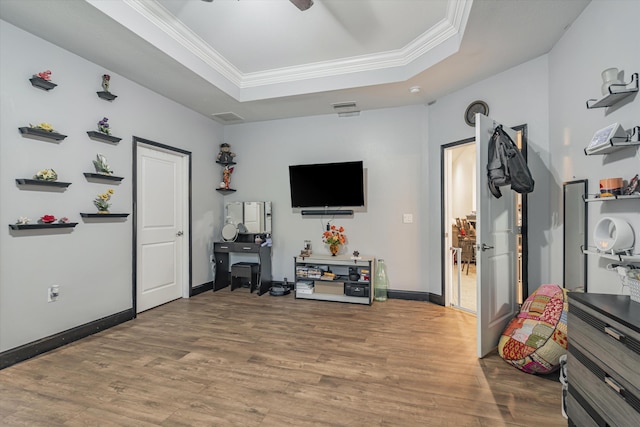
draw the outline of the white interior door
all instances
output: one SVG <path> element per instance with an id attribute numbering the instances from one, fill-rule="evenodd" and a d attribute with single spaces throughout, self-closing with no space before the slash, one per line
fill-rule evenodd
<path id="1" fill-rule="evenodd" d="M 492 196 L 488 188 L 488 179 L 486 170 L 489 140 L 497 123 L 493 119 L 476 113 L 476 136 L 478 180 L 476 184 L 477 204 L 477 228 L 476 232 L 477 252 L 476 260 L 477 266 L 477 339 L 478 357 L 483 357 L 496 348 L 502 331 L 519 310 L 517 298 L 517 250 L 516 239 L 517 231 L 515 193 L 509 186 L 501 187 L 502 197 L 498 199 Z M 516 133 L 504 126 L 504 130 L 515 142 Z"/>
<path id="2" fill-rule="evenodd" d="M 184 211 L 186 205 L 185 174 L 184 158 L 180 154 L 140 145 L 137 148 L 137 278 L 137 312 L 141 312 L 184 296 L 188 297 L 184 290 L 185 278 L 185 257 L 188 252 L 184 248 L 186 239 L 184 226 L 186 218 Z"/>

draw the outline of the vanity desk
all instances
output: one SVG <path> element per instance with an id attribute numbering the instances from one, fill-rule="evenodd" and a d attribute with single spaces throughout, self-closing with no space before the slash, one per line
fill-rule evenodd
<path id="1" fill-rule="evenodd" d="M 272 280 L 271 265 L 271 246 L 262 246 L 261 243 L 235 241 L 233 242 L 214 242 L 214 256 L 216 265 L 215 274 L 215 279 L 213 289 L 214 292 L 232 284 L 230 258 L 230 254 L 234 253 L 241 254 L 253 254 L 257 259 L 258 266 L 257 279 L 255 286 L 258 291 L 258 295 L 261 295 L 270 289 Z"/>
<path id="2" fill-rule="evenodd" d="M 251 284 L 251 293 L 256 288 L 260 296 L 271 289 L 272 279 L 271 256 L 271 246 L 264 243 L 271 234 L 272 230 L 271 215 L 271 202 L 253 201 L 235 201 L 225 203 L 225 224 L 221 232 L 223 241 L 214 243 L 213 253 L 215 265 L 214 291 L 230 286 L 231 291 L 235 288 L 233 278 L 246 277 Z M 251 262 L 241 262 L 230 265 L 230 257 L 234 254 L 247 254 L 251 255 L 237 258 L 252 258 Z"/>

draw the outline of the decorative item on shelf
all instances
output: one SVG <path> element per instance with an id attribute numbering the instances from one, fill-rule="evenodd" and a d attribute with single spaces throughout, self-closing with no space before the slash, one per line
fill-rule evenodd
<path id="1" fill-rule="evenodd" d="M 97 92 L 98 96 L 102 99 L 104 99 L 110 101 L 114 100 L 117 96 L 111 93 L 109 89 L 110 85 L 110 75 L 106 74 L 102 75 L 102 85 L 103 91 Z"/>
<path id="2" fill-rule="evenodd" d="M 39 222 L 42 223 L 46 224 L 50 224 L 56 221 L 56 220 L 55 216 L 49 214 L 45 214 L 40 218 Z"/>
<path id="3" fill-rule="evenodd" d="M 96 160 L 92 160 L 97 173 L 107 175 L 111 175 L 113 172 L 110 168 L 107 162 L 107 160 L 105 156 L 99 153 L 96 157 Z"/>
<path id="4" fill-rule="evenodd" d="M 601 74 L 603 81 L 601 88 L 601 92 L 603 96 L 604 96 L 610 93 L 610 85 L 614 84 L 618 85 L 623 83 L 619 78 L 619 70 L 613 67 L 612 68 L 608 68 L 604 70 Z"/>
<path id="5" fill-rule="evenodd" d="M 31 79 L 29 79 L 32 85 L 35 87 L 46 90 L 50 90 L 56 87 L 57 85 L 50 81 L 51 77 L 51 70 L 46 70 L 39 73 L 33 75 Z"/>
<path id="6" fill-rule="evenodd" d="M 235 162 L 233 160 L 235 156 L 236 158 L 236 154 L 230 151 L 230 145 L 227 143 L 224 143 L 220 144 L 220 150 L 217 156 L 217 163 L 227 164 L 231 164 Z"/>
<path id="7" fill-rule="evenodd" d="M 52 125 L 48 123 L 44 122 L 40 123 L 41 124 L 35 125 L 29 124 L 30 128 L 52 133 L 56 132 Z"/>
<path id="8" fill-rule="evenodd" d="M 602 194 L 620 195 L 622 194 L 623 184 L 623 180 L 619 176 L 615 178 L 607 178 L 599 180 L 599 187 L 602 198 Z"/>
<path id="9" fill-rule="evenodd" d="M 98 131 L 107 135 L 111 135 L 111 134 L 107 117 L 103 117 L 103 119 L 98 122 Z"/>
<path id="10" fill-rule="evenodd" d="M 624 253 L 629 253 L 633 247 L 635 238 L 634 232 L 630 224 L 622 218 L 614 217 L 602 217 L 595 226 L 593 237 L 595 243 L 598 250 L 604 252 L 613 254 Z"/>
<path id="11" fill-rule="evenodd" d="M 54 169 L 42 169 L 44 170 L 40 170 L 34 175 L 34 179 L 42 181 L 56 181 L 58 178 L 58 176 Z"/>
<path id="12" fill-rule="evenodd" d="M 105 74 L 102 77 L 102 85 L 103 89 L 105 92 L 109 92 L 110 76 L 111 75 Z"/>
<path id="13" fill-rule="evenodd" d="M 222 182 L 220 187 L 226 189 L 230 189 L 230 177 L 233 172 L 234 168 L 234 167 L 225 166 L 224 170 L 223 171 L 223 182 Z"/>
<path id="14" fill-rule="evenodd" d="M 639 179 L 640 179 L 638 174 L 637 174 L 631 179 L 630 179 L 628 184 L 625 188 L 623 192 L 624 195 L 627 195 L 640 194 L 640 189 L 639 185 L 640 185 Z"/>
<path id="15" fill-rule="evenodd" d="M 388 289 L 389 285 L 385 262 L 382 258 L 377 261 L 375 280 L 374 283 L 374 297 L 376 301 L 382 302 L 387 300 Z"/>
<path id="16" fill-rule="evenodd" d="M 62 224 L 66 224 L 70 222 L 69 218 L 67 217 L 63 217 L 59 219 L 58 222 Z"/>
<path id="17" fill-rule="evenodd" d="M 108 214 L 110 205 L 109 201 L 114 193 L 114 189 L 109 189 L 104 193 L 96 195 L 98 196 L 94 200 L 94 205 L 98 208 L 98 213 L 103 214 Z"/>
<path id="18" fill-rule="evenodd" d="M 339 251 L 341 245 L 346 244 L 346 236 L 344 233 L 344 227 L 340 226 L 331 225 L 328 230 L 324 231 L 322 236 L 323 242 L 329 245 L 329 249 L 332 255 L 332 256 L 336 256 Z"/>
<path id="19" fill-rule="evenodd" d="M 30 218 L 22 216 L 21 217 L 20 216 L 16 222 L 16 225 L 25 225 L 31 222 Z"/>
<path id="20" fill-rule="evenodd" d="M 50 81 L 52 72 L 50 70 L 46 70 L 37 74 L 36 76 L 44 80 L 49 81 Z"/>

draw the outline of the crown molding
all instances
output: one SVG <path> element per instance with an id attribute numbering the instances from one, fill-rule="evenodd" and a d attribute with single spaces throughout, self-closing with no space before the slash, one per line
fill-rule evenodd
<path id="1" fill-rule="evenodd" d="M 155 1 L 143 0 L 122 0 L 126 5 L 138 15 L 143 17 L 158 30 L 177 43 L 180 47 L 234 85 L 238 91 L 234 96 L 239 94 L 246 100 L 253 97 L 240 94 L 243 90 L 261 88 L 266 86 L 321 79 L 329 79 L 356 73 L 373 73 L 383 70 L 400 69 L 419 59 L 423 60 L 438 46 L 457 37 L 456 52 L 459 47 L 473 0 L 449 0 L 444 18 L 434 26 L 403 47 L 389 51 L 366 55 L 281 68 L 251 73 L 244 73 L 213 48 L 160 4 Z M 396 74 L 405 77 L 410 72 L 406 71 Z M 161 45 L 156 47 L 166 52 Z M 184 66 L 191 68 L 186 62 Z M 424 63 L 433 63 L 439 60 Z"/>

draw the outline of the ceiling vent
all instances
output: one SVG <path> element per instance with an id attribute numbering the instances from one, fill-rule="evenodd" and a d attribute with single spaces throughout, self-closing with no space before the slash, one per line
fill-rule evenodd
<path id="1" fill-rule="evenodd" d="M 332 104 L 333 109 L 337 112 L 339 117 L 348 117 L 359 116 L 360 112 L 355 102 L 344 102 Z"/>
<path id="2" fill-rule="evenodd" d="M 244 121 L 244 118 L 243 118 L 232 112 L 223 112 L 225 113 L 220 113 L 212 114 L 212 118 L 218 122 L 224 124 L 228 124 L 239 123 Z"/>

